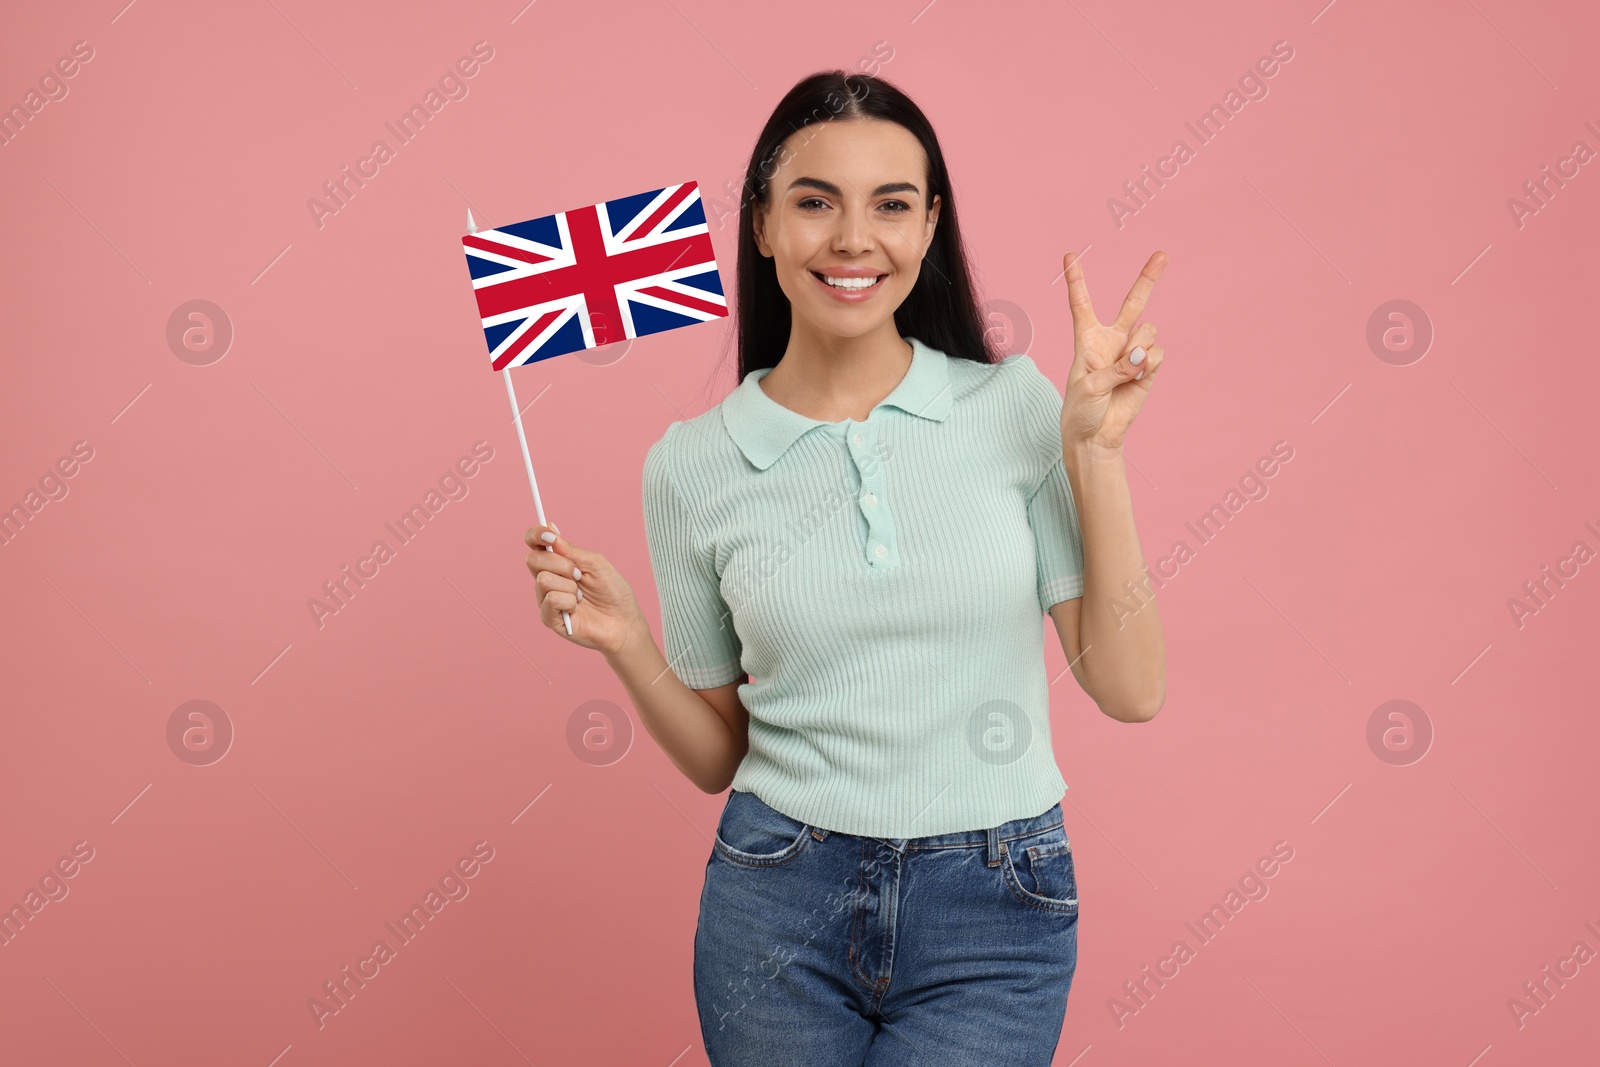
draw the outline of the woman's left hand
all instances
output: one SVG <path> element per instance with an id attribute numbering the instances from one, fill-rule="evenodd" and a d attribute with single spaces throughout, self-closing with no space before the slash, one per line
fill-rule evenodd
<path id="1" fill-rule="evenodd" d="M 1130 290 L 1113 324 L 1101 325 L 1095 317 L 1078 254 L 1070 253 L 1063 257 L 1074 330 L 1075 354 L 1067 383 L 1061 418 L 1063 447 L 1070 450 L 1075 444 L 1091 444 L 1115 451 L 1120 450 L 1126 433 L 1148 395 L 1163 359 L 1163 349 L 1154 343 L 1156 328 L 1149 321 L 1136 325 L 1154 285 L 1166 266 L 1168 256 L 1161 250 L 1151 256 Z"/>

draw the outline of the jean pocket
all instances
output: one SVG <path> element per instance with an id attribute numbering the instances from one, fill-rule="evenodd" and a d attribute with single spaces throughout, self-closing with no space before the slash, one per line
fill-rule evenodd
<path id="1" fill-rule="evenodd" d="M 714 836 L 714 853 L 736 864 L 751 867 L 770 867 L 787 862 L 800 854 L 811 839 L 812 827 L 771 808 L 752 793 L 734 790 L 729 796 Z"/>
<path id="2" fill-rule="evenodd" d="M 1008 889 L 1022 903 L 1048 911 L 1076 914 L 1078 907 L 1078 895 L 1072 846 L 1062 827 L 1041 834 L 1001 845 L 1001 867 Z"/>

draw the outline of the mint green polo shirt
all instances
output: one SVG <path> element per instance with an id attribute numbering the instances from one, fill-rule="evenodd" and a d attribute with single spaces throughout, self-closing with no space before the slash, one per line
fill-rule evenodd
<path id="1" fill-rule="evenodd" d="M 775 403 L 757 384 L 769 369 L 752 370 L 719 405 L 694 418 L 673 422 L 647 453 L 642 472 L 643 520 L 660 603 L 664 651 L 671 670 L 690 688 L 705 689 L 744 679 L 737 692 L 749 715 L 749 749 L 731 783 L 798 821 L 840 832 L 893 839 L 979 829 L 1040 814 L 1061 800 L 1066 787 L 1052 750 L 1044 657 L 1045 613 L 1055 603 L 1083 595 L 1082 537 L 1061 451 L 1061 394 L 1025 354 L 986 364 L 955 358 L 908 336 L 914 355 L 902 382 L 861 421 L 820 422 Z"/>

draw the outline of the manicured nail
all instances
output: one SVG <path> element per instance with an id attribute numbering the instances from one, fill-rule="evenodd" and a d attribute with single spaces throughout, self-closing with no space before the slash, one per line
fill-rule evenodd
<path id="1" fill-rule="evenodd" d="M 1129 363 L 1133 365 L 1137 365 L 1143 362 L 1145 355 L 1145 350 L 1141 346 L 1135 348 L 1130 355 Z"/>
<path id="2" fill-rule="evenodd" d="M 574 566 L 573 573 L 573 578 L 575 581 L 581 579 L 582 574 L 580 569 Z"/>
<path id="3" fill-rule="evenodd" d="M 547 544 L 553 544 L 557 538 L 554 533 L 547 531 L 540 534 L 540 539 Z"/>
<path id="4" fill-rule="evenodd" d="M 1135 380 L 1141 379 L 1144 375 L 1145 371 L 1141 370 L 1138 374 L 1135 375 Z"/>
<path id="5" fill-rule="evenodd" d="M 583 592 L 580 587 L 577 591 L 577 600 L 581 602 L 583 599 Z"/>

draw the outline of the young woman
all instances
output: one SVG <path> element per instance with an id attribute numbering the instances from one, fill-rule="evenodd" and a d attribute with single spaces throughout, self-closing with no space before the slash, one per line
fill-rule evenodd
<path id="1" fill-rule="evenodd" d="M 1165 699 L 1164 646 L 1133 522 L 1120 446 L 1163 363 L 1151 323 L 1136 324 L 1167 256 L 1154 253 L 1111 323 L 1097 321 L 1076 255 L 1064 261 L 1076 350 L 1063 397 L 1026 355 L 992 356 L 975 305 L 945 161 L 928 119 L 901 91 L 880 79 L 835 71 L 806 77 L 785 96 L 763 130 L 747 169 L 736 266 L 740 384 L 709 412 L 670 425 L 643 462 L 644 529 L 661 605 L 664 655 L 627 583 L 602 555 L 539 525 L 525 535 L 545 625 L 571 642 L 603 652 L 659 746 L 702 791 L 730 791 L 708 860 L 695 942 L 694 987 L 707 1053 L 714 1066 L 1049 1064 L 1060 1034 L 1077 955 L 1078 885 L 1060 802 L 1065 788 L 1050 742 L 1042 615 L 1050 614 L 1075 679 L 1105 714 L 1125 723 L 1150 720 Z"/>

